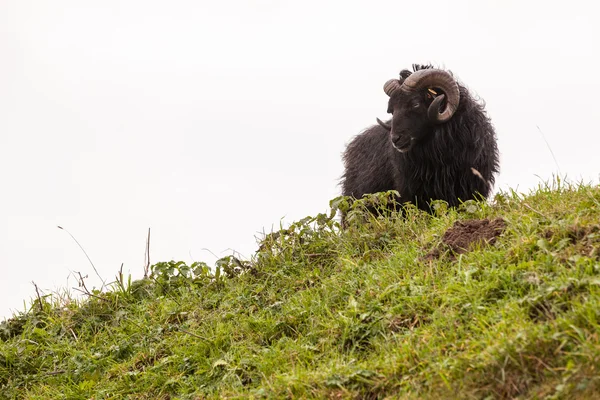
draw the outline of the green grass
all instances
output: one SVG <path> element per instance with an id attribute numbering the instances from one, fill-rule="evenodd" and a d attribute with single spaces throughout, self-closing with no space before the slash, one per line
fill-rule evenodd
<path id="1" fill-rule="evenodd" d="M 455 210 L 437 202 L 434 217 L 409 207 L 402 218 L 395 214 L 371 219 L 362 212 L 363 203 L 386 200 L 384 193 L 356 203 L 349 214 L 349 227 L 342 232 L 332 216 L 336 209 L 348 210 L 346 199 L 332 200 L 332 214 L 303 219 L 287 229 L 267 236 L 251 260 L 241 261 L 229 256 L 218 261 L 216 271 L 201 263 L 162 262 L 153 266 L 151 278 L 132 282 L 119 278 L 110 290 L 79 300 L 57 295 L 35 298 L 29 312 L 0 323 L 0 398 L 55 399 L 167 399 L 241 398 L 405 399 L 600 398 L 600 187 L 568 184 L 559 181 L 524 196 L 512 192 L 499 194 L 489 203 L 468 202 Z M 493 245 L 480 244 L 464 254 L 441 253 L 439 259 L 425 256 L 440 245 L 444 232 L 459 220 L 498 217 L 504 218 L 508 227 Z"/>

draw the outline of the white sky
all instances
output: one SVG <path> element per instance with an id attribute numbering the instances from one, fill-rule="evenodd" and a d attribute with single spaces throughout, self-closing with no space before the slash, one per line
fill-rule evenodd
<path id="1" fill-rule="evenodd" d="M 341 154 L 347 141 L 386 113 L 387 101 L 381 85 L 412 64 L 431 62 L 451 69 L 465 84 L 484 99 L 497 131 L 503 166 L 495 187 L 525 192 L 557 173 L 557 167 L 538 127 L 542 130 L 556 157 L 561 173 L 571 179 L 597 182 L 600 169 L 598 115 L 600 29 L 597 20 L 599 5 L 590 1 L 327 1 L 253 1 L 1 0 L 0 11 L 0 317 L 8 317 L 34 295 L 33 280 L 47 293 L 76 285 L 71 270 L 89 274 L 88 286 L 99 284 L 86 258 L 69 235 L 55 226 L 62 225 L 79 240 L 104 278 L 111 281 L 122 263 L 135 279 L 142 277 L 146 232 L 152 228 L 151 261 L 177 260 L 214 262 L 215 257 L 231 254 L 232 248 L 248 258 L 255 252 L 257 233 L 327 209 L 329 200 L 339 194 L 338 179 L 342 172 Z"/>

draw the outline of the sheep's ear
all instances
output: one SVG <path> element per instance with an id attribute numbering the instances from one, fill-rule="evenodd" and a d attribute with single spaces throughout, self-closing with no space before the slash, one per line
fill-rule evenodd
<path id="1" fill-rule="evenodd" d="M 411 71 L 405 69 L 401 71 L 399 75 L 400 76 L 400 80 L 403 80 L 409 77 L 412 73 Z"/>
<path id="2" fill-rule="evenodd" d="M 435 89 L 429 88 L 426 90 L 426 94 L 427 100 L 431 101 L 432 100 L 436 98 L 439 94 L 439 93 L 434 90 Z"/>
<path id="3" fill-rule="evenodd" d="M 377 123 L 384 128 L 391 131 L 391 125 L 388 124 L 382 121 L 378 118 L 376 118 Z"/>

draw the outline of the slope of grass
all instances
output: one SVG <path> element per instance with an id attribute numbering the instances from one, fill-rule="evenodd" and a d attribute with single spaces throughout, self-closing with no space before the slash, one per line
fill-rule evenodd
<path id="1" fill-rule="evenodd" d="M 587 185 L 571 186 L 557 183 L 524 196 L 502 192 L 490 203 L 467 202 L 458 209 L 448 209 L 443 202 L 436 203 L 434 217 L 409 207 L 402 218 L 395 214 L 371 219 L 361 211 L 365 202 L 385 201 L 385 193 L 357 203 L 349 215 L 349 228 L 341 232 L 333 214 L 307 218 L 266 237 L 252 260 L 220 259 L 214 272 L 202 263 L 161 262 L 152 267 L 152 277 L 134 282 L 119 279 L 107 293 L 94 292 L 84 301 L 65 301 L 48 296 L 34 300 L 31 311 L 0 324 L 0 398 L 59 399 L 348 398 L 464 399 L 527 398 L 597 398 L 600 394 L 600 260 L 600 188 Z M 493 244 L 480 243 L 459 255 L 442 246 L 443 233 L 457 221 L 503 217 L 507 227 Z M 333 200 L 333 210 L 349 208 L 344 198 Z"/>

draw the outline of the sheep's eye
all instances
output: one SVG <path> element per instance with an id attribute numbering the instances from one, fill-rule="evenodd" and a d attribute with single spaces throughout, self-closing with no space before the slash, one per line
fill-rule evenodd
<path id="1" fill-rule="evenodd" d="M 420 103 L 418 102 L 416 102 L 412 104 L 413 109 L 414 108 L 418 108 L 420 105 Z"/>

